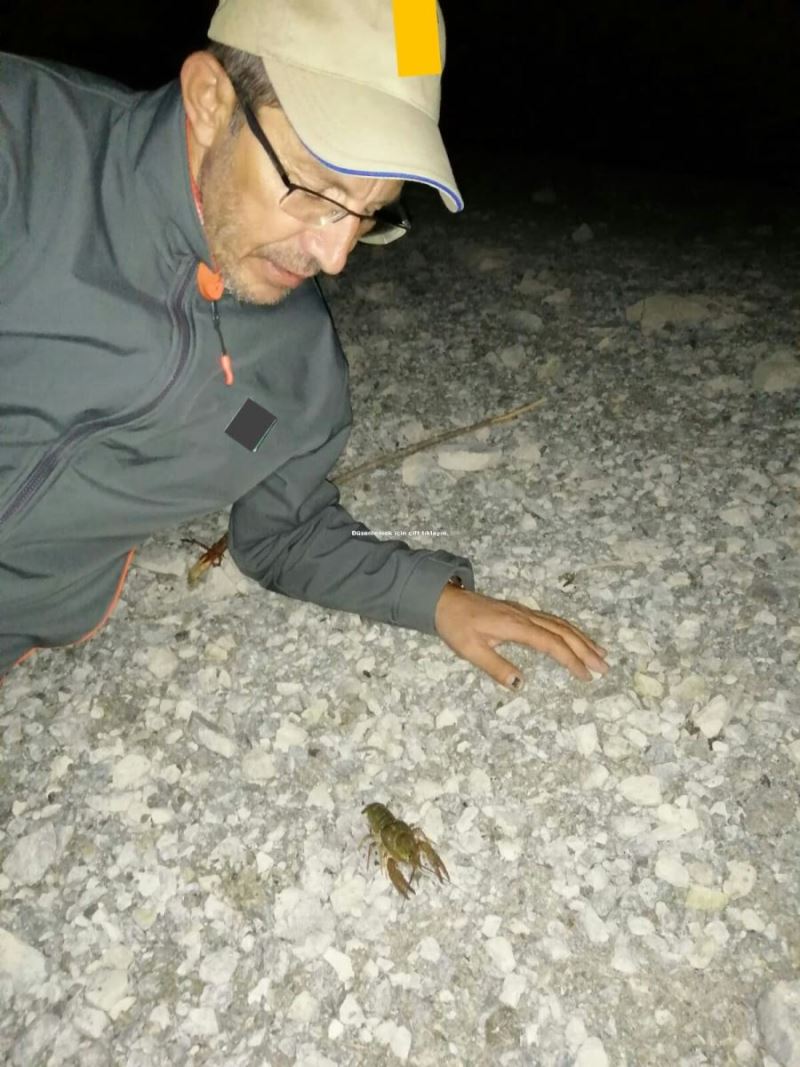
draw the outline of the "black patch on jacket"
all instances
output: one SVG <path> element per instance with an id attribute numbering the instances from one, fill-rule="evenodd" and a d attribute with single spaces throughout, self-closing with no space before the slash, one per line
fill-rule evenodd
<path id="1" fill-rule="evenodd" d="M 248 398 L 226 428 L 225 433 L 252 453 L 257 450 L 276 421 L 276 417 L 263 407 L 253 400 Z"/>

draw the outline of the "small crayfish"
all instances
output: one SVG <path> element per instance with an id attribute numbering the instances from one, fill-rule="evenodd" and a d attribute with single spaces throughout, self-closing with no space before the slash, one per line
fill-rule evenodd
<path id="1" fill-rule="evenodd" d="M 427 870 L 436 875 L 441 883 L 450 878 L 445 865 L 433 847 L 432 843 L 420 828 L 395 818 L 388 808 L 378 803 L 370 803 L 361 811 L 366 816 L 370 831 L 362 841 L 371 838 L 367 860 L 368 864 L 374 847 L 379 857 L 381 865 L 394 886 L 404 898 L 415 892 L 411 884 L 417 871 Z M 407 881 L 399 866 L 400 862 L 411 866 L 411 875 Z"/>

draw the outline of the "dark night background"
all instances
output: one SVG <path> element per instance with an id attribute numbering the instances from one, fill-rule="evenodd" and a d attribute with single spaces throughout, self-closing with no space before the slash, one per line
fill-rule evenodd
<path id="1" fill-rule="evenodd" d="M 555 4 L 491 3 L 484 0 L 442 0 L 448 27 L 448 55 L 442 123 L 449 147 L 467 144 L 491 148 L 513 148 L 528 159 L 550 154 L 591 163 L 609 163 L 793 185 L 799 176 L 794 157 L 800 128 L 800 4 L 793 0 L 628 0 L 562 0 Z M 94 0 L 5 0 L 0 22 L 3 49 L 62 60 L 103 72 L 136 87 L 154 87 L 174 76 L 184 55 L 203 44 L 214 0 L 102 4 Z"/>

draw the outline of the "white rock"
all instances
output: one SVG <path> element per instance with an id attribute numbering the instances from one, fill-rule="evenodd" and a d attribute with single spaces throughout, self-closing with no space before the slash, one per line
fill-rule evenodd
<path id="1" fill-rule="evenodd" d="M 657 878 L 675 887 L 686 888 L 689 884 L 689 872 L 678 854 L 671 852 L 663 851 L 658 854 L 655 866 L 655 873 Z"/>
<path id="2" fill-rule="evenodd" d="M 581 912 L 580 917 L 581 923 L 590 941 L 594 944 L 601 944 L 607 942 L 609 938 L 609 933 L 606 924 L 600 917 L 591 905 L 586 904 Z"/>
<path id="3" fill-rule="evenodd" d="M 505 366 L 514 369 L 518 369 L 526 362 L 527 356 L 524 346 L 520 344 L 516 344 L 500 349 L 497 353 L 497 359 Z M 541 319 L 539 321 L 541 327 Z M 540 317 L 536 316 L 537 320 Z"/>
<path id="4" fill-rule="evenodd" d="M 403 485 L 421 485 L 425 482 L 431 467 L 431 462 L 429 457 L 417 452 L 412 456 L 406 456 L 400 466 L 400 475 L 403 480 Z"/>
<path id="5" fill-rule="evenodd" d="M 589 1036 L 583 1019 L 580 1015 L 576 1014 L 569 1018 L 564 1029 L 564 1037 L 566 1045 L 571 1053 L 576 1054 L 581 1045 L 586 1041 Z"/>
<path id="6" fill-rule="evenodd" d="M 499 998 L 501 1002 L 512 1008 L 516 1009 L 527 985 L 527 979 L 524 975 L 514 973 L 506 975 Z"/>
<path id="7" fill-rule="evenodd" d="M 334 811 L 334 802 L 331 796 L 328 786 L 324 783 L 320 782 L 312 788 L 308 795 L 307 802 L 308 806 L 318 808 L 328 812 Z"/>
<path id="8" fill-rule="evenodd" d="M 703 734 L 706 738 L 711 739 L 718 736 L 731 717 L 731 711 L 728 700 L 722 695 L 718 693 L 704 708 L 692 713 L 691 718 L 694 724 Z"/>
<path id="9" fill-rule="evenodd" d="M 509 320 L 521 330 L 531 333 L 537 333 L 542 329 L 544 324 L 542 318 L 535 313 L 527 310 L 514 310 L 509 313 Z M 526 356 L 526 354 L 523 347 L 522 352 L 523 359 L 518 362 L 510 361 L 503 358 L 504 354 L 508 352 L 508 349 L 502 350 L 499 354 L 501 360 L 505 365 L 515 369 L 520 367 Z"/>
<path id="10" fill-rule="evenodd" d="M 775 392 L 788 391 L 800 387 L 800 363 L 793 354 L 787 350 L 771 357 L 759 363 L 754 369 L 752 379 L 755 388 L 765 392 Z"/>
<path id="11" fill-rule="evenodd" d="M 132 753 L 127 755 L 115 765 L 112 775 L 112 785 L 117 790 L 123 790 L 131 788 L 137 785 L 150 774 L 151 762 L 148 758 L 140 754 Z"/>
<path id="12" fill-rule="evenodd" d="M 285 722 L 277 729 L 274 746 L 277 750 L 285 752 L 292 747 L 303 747 L 307 741 L 308 735 L 306 730 L 298 724 L 290 722 Z"/>
<path id="13" fill-rule="evenodd" d="M 628 930 L 635 936 L 649 936 L 655 933 L 655 927 L 653 922 L 644 916 L 629 916 L 627 922 Z"/>
<path id="14" fill-rule="evenodd" d="M 508 939 L 502 936 L 498 936 L 488 939 L 485 943 L 485 949 L 495 967 L 503 973 L 509 973 L 515 969 L 516 963 L 512 947 Z"/>
<path id="15" fill-rule="evenodd" d="M 198 1037 L 205 1037 L 214 1036 L 219 1033 L 219 1029 L 215 1010 L 210 1007 L 197 1007 L 189 1010 L 181 1028 L 187 1035 Z"/>
<path id="16" fill-rule="evenodd" d="M 348 994 L 344 999 L 340 1007 L 338 1015 L 341 1022 L 346 1026 L 363 1026 L 365 1019 L 362 1009 L 352 994 Z"/>
<path id="17" fill-rule="evenodd" d="M 800 1067 L 800 980 L 778 982 L 762 994 L 757 1003 L 756 1011 L 758 1027 L 763 1045 L 774 1059 L 784 1067 Z"/>
<path id="18" fill-rule="evenodd" d="M 406 1062 L 409 1056 L 412 1038 L 409 1030 L 405 1026 L 398 1025 L 390 1042 L 390 1050 L 394 1056 L 402 1062 Z"/>
<path id="19" fill-rule="evenodd" d="M 287 1016 L 294 1021 L 304 1023 L 311 1023 L 316 1019 L 319 1013 L 319 1001 L 305 989 L 295 997 L 287 1010 Z"/>
<path id="20" fill-rule="evenodd" d="M 593 723 L 588 723 L 577 726 L 573 730 L 573 734 L 575 741 L 576 749 L 579 754 L 586 757 L 597 751 L 599 747 L 599 740 L 596 725 Z"/>
<path id="21" fill-rule="evenodd" d="M 742 861 L 728 861 L 728 867 L 729 873 L 723 884 L 723 891 L 733 900 L 747 895 L 752 891 L 757 877 L 755 868 L 752 864 Z"/>
<path id="22" fill-rule="evenodd" d="M 728 902 L 728 896 L 723 892 L 704 885 L 693 884 L 690 887 L 685 900 L 685 906 L 694 910 L 709 911 L 718 911 L 723 909 Z"/>
<path id="23" fill-rule="evenodd" d="M 656 293 L 626 308 L 626 320 L 640 324 L 643 331 L 648 332 L 663 328 L 668 322 L 674 324 L 697 323 L 711 318 L 713 314 L 708 301 L 703 298 L 670 293 Z"/>
<path id="24" fill-rule="evenodd" d="M 242 760 L 242 773 L 245 780 L 254 783 L 261 783 L 271 779 L 276 775 L 276 770 L 273 756 L 264 750 L 256 748 L 245 754 Z"/>
<path id="25" fill-rule="evenodd" d="M 211 751 L 220 756 L 227 759 L 235 756 L 237 751 L 235 743 L 231 739 L 224 735 L 205 726 L 201 726 L 198 730 L 198 739 L 200 743 Z"/>
<path id="26" fill-rule="evenodd" d="M 590 226 L 583 222 L 579 227 L 572 232 L 571 237 L 572 241 L 576 244 L 581 245 L 591 242 L 594 238 L 594 234 Z"/>
<path id="27" fill-rule="evenodd" d="M 202 961 L 199 971 L 199 975 L 202 981 L 217 986 L 227 985 L 231 980 L 237 968 L 240 956 L 235 949 L 227 947 L 211 953 Z"/>
<path id="28" fill-rule="evenodd" d="M 411 1033 L 406 1027 L 397 1025 L 391 1020 L 383 1020 L 375 1029 L 375 1038 L 383 1045 L 388 1047 L 394 1056 L 404 1062 L 407 1061 L 411 1045 Z"/>
<path id="29" fill-rule="evenodd" d="M 581 779 L 581 788 L 586 791 L 593 790 L 602 789 L 608 779 L 610 774 L 606 767 L 601 764 L 597 764 Z"/>
<path id="30" fill-rule="evenodd" d="M 330 946 L 323 955 L 323 959 L 333 968 L 341 982 L 346 983 L 352 979 L 354 975 L 351 958 L 347 955 Z"/>
<path id="31" fill-rule="evenodd" d="M 481 928 L 482 935 L 487 938 L 493 938 L 497 935 L 502 925 L 502 917 L 498 915 L 487 915 L 485 918 Z"/>
<path id="32" fill-rule="evenodd" d="M 488 774 L 481 768 L 474 768 L 469 775 L 469 791 L 470 795 L 479 796 L 489 796 L 492 792 L 492 785 Z"/>
<path id="33" fill-rule="evenodd" d="M 441 957 L 441 949 L 439 943 L 435 938 L 429 936 L 422 939 L 417 947 L 420 957 L 430 962 L 437 963 Z"/>
<path id="34" fill-rule="evenodd" d="M 484 470 L 494 465 L 497 459 L 497 454 L 490 452 L 476 452 L 464 450 L 442 450 L 437 453 L 437 461 L 442 469 L 458 472 L 472 472 Z"/>
<path id="35" fill-rule="evenodd" d="M 639 963 L 624 937 L 620 936 L 616 940 L 614 951 L 611 962 L 612 967 L 620 973 L 629 975 L 638 972 L 639 968 Z"/>
<path id="36" fill-rule="evenodd" d="M 800 766 L 800 739 L 790 742 L 787 746 L 787 750 L 790 757 L 794 762 Z"/>
<path id="37" fill-rule="evenodd" d="M 11 982 L 12 987 L 16 993 L 26 993 L 44 982 L 46 975 L 46 960 L 42 953 L 18 938 L 8 930 L 0 927 L 0 974 L 7 975 Z"/>
<path id="38" fill-rule="evenodd" d="M 759 933 L 764 932 L 766 925 L 765 921 L 752 909 L 745 909 L 741 912 L 740 919 L 745 929 Z"/>
<path id="39" fill-rule="evenodd" d="M 656 698 L 663 696 L 664 690 L 662 682 L 658 679 L 650 675 L 640 672 L 636 672 L 633 680 L 635 691 L 641 696 L 645 697 Z"/>
<path id="40" fill-rule="evenodd" d="M 87 1001 L 94 1006 L 110 1013 L 118 1002 L 124 998 L 127 992 L 128 984 L 127 973 L 123 970 L 100 969 L 89 976 L 86 983 L 85 993 Z"/>
<path id="41" fill-rule="evenodd" d="M 75 1013 L 73 1020 L 74 1027 L 82 1034 L 96 1040 L 102 1035 L 109 1023 L 109 1017 L 103 1010 L 82 1005 Z"/>
<path id="42" fill-rule="evenodd" d="M 59 852 L 59 842 L 55 827 L 48 821 L 45 825 L 17 840 L 5 860 L 2 869 L 5 875 L 14 883 L 31 886 L 39 882 L 56 859 Z"/>
<path id="43" fill-rule="evenodd" d="M 601 1039 L 595 1036 L 591 1036 L 580 1047 L 574 1062 L 573 1067 L 608 1067 L 609 1061 Z"/>
<path id="44" fill-rule="evenodd" d="M 163 680 L 171 676 L 177 668 L 179 661 L 175 654 L 169 649 L 163 646 L 158 646 L 147 650 L 145 663 L 148 670 L 159 680 Z"/>
<path id="45" fill-rule="evenodd" d="M 638 776 L 629 776 L 618 783 L 618 791 L 630 802 L 643 806 L 653 806 L 661 803 L 662 798 L 660 781 L 655 775 L 640 775 Z"/>

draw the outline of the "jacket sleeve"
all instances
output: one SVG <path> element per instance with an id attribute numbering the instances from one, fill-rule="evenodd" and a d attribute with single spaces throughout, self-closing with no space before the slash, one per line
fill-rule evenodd
<path id="1" fill-rule="evenodd" d="M 337 487 L 325 479 L 345 445 L 349 431 L 348 424 L 317 449 L 293 458 L 232 506 L 228 535 L 231 553 L 242 572 L 258 581 L 264 588 L 330 608 L 359 613 L 370 618 L 431 634 L 435 633 L 434 614 L 439 595 L 451 576 L 460 576 L 466 588 L 475 588 L 470 562 L 442 550 L 414 550 L 399 540 L 380 541 L 340 505 Z"/>

